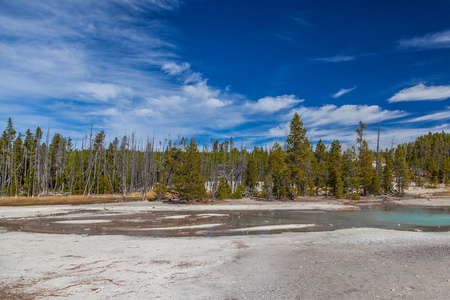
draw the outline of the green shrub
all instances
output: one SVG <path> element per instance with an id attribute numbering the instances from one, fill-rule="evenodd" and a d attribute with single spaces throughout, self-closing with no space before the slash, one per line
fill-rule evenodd
<path id="1" fill-rule="evenodd" d="M 236 190 L 231 196 L 231 198 L 237 199 L 241 199 L 243 197 L 243 193 L 245 190 L 244 186 L 240 184 L 240 185 L 237 186 Z"/>
<path id="2" fill-rule="evenodd" d="M 167 186 L 164 184 L 157 183 L 153 188 L 153 190 L 156 195 L 156 199 L 160 200 L 165 199 L 165 196 L 168 190 Z"/>
<path id="3" fill-rule="evenodd" d="M 232 191 L 230 186 L 227 181 L 223 178 L 222 179 L 221 177 L 216 195 L 217 200 L 218 199 L 221 199 L 230 198 Z"/>
<path id="4" fill-rule="evenodd" d="M 354 200 L 360 200 L 360 194 L 356 193 L 352 193 L 351 197 L 353 201 Z"/>

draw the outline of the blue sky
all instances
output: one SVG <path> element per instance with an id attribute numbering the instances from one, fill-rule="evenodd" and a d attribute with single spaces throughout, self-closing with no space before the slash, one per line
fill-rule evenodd
<path id="1" fill-rule="evenodd" d="M 298 112 L 305 124 L 311 142 L 339 140 L 345 144 L 354 144 L 355 130 L 361 120 L 369 125 L 366 137 L 371 147 L 375 147 L 378 122 L 381 118 L 381 147 L 407 142 L 431 131 L 450 131 L 450 2 L 445 0 L 425 1 L 337 1 L 313 0 L 309 1 L 161 0 L 38 1 L 16 0 L 0 2 L 0 119 L 5 125 L 10 116 L 19 132 L 39 127 L 77 139 L 88 133 L 93 122 L 95 131 L 105 130 L 108 136 L 120 136 L 134 132 L 139 138 L 154 137 L 158 140 L 196 135 L 219 138 L 245 139 L 248 146 L 267 144 L 283 140 L 294 113 Z"/>

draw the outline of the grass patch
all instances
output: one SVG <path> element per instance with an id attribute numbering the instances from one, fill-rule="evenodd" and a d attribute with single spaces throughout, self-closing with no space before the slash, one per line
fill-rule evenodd
<path id="1" fill-rule="evenodd" d="M 435 196 L 450 196 L 450 191 L 444 191 L 440 192 L 436 192 L 431 195 Z"/>

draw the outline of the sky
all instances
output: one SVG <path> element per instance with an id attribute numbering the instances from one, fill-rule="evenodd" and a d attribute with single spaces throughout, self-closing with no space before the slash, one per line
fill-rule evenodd
<path id="1" fill-rule="evenodd" d="M 309 140 L 315 144 L 320 138 L 328 144 L 337 139 L 344 145 L 354 144 L 359 120 L 369 125 L 365 135 L 370 147 L 375 148 L 379 121 L 381 125 L 381 148 L 412 141 L 418 136 L 432 132 L 450 131 L 450 0 L 383 0 L 371 1 L 297 0 L 100 0 L 96 1 L 74 0 L 58 1 L 6 0 L 0 2 L 0 119 L 5 126 L 10 116 L 17 131 L 35 130 L 37 126 L 76 140 L 89 133 L 92 125 L 94 132 L 105 131 L 108 137 L 134 133 L 139 139 L 174 140 L 181 136 L 226 139 L 232 137 L 249 147 L 267 145 L 283 140 L 289 131 L 289 123 L 296 111 L 304 123 Z"/>

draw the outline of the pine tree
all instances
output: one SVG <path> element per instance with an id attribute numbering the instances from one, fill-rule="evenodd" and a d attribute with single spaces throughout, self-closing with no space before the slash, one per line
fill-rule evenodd
<path id="1" fill-rule="evenodd" d="M 298 195 L 299 193 L 305 194 L 308 181 L 308 175 L 313 175 L 311 174 L 312 167 L 309 160 L 311 148 L 309 141 L 306 136 L 306 129 L 298 114 L 296 113 L 291 121 L 290 126 L 290 132 L 286 140 L 286 159 L 289 170 L 290 180 L 297 190 Z"/>
<path id="2" fill-rule="evenodd" d="M 385 165 L 383 169 L 382 176 L 382 188 L 385 194 L 389 194 L 392 193 L 393 189 L 393 183 L 392 185 L 393 179 L 393 166 L 392 161 L 390 157 L 390 155 L 388 151 L 386 151 L 386 156 Z"/>
<path id="3" fill-rule="evenodd" d="M 287 195 L 287 191 L 286 187 L 288 178 L 288 171 L 287 166 L 285 162 L 285 154 L 283 150 L 277 141 L 270 152 L 269 157 L 268 167 L 271 180 L 272 178 L 272 193 L 278 200 L 282 199 Z"/>
<path id="4" fill-rule="evenodd" d="M 358 166 L 358 162 L 357 157 L 354 146 L 351 146 L 344 151 L 343 156 L 343 174 L 344 188 L 348 196 L 354 193 L 359 190 Z"/>
<path id="5" fill-rule="evenodd" d="M 343 189 L 344 185 L 342 179 L 342 163 L 341 146 L 338 140 L 336 140 L 331 143 L 329 154 L 328 169 L 329 176 L 328 183 L 331 188 L 332 192 L 336 198 L 341 198 L 343 194 Z"/>
<path id="6" fill-rule="evenodd" d="M 245 173 L 245 178 L 244 183 L 251 193 L 254 193 L 256 189 L 258 178 L 259 176 L 255 159 L 251 155 L 250 158 L 247 163 L 247 167 Z"/>
<path id="7" fill-rule="evenodd" d="M 180 198 L 185 199 L 191 202 L 204 200 L 206 196 L 205 179 L 202 173 L 202 165 L 201 154 L 198 150 L 197 145 L 194 138 L 192 138 L 190 144 L 186 148 L 181 157 L 181 164 L 176 175 L 173 180 L 174 186 Z"/>
<path id="8" fill-rule="evenodd" d="M 434 156 L 431 156 L 431 158 L 429 162 L 428 167 L 429 176 L 432 182 L 435 183 L 436 183 L 437 179 L 439 175 L 439 169 L 435 159 Z"/>
<path id="9" fill-rule="evenodd" d="M 219 183 L 217 192 L 216 194 L 216 198 L 221 200 L 223 199 L 230 198 L 232 193 L 231 187 L 225 179 L 226 178 L 221 178 Z"/>
<path id="10" fill-rule="evenodd" d="M 443 183 L 444 183 L 446 187 L 450 181 L 449 175 L 450 173 L 450 157 L 445 157 L 442 161 L 440 173 L 440 178 L 441 178 Z"/>
<path id="11" fill-rule="evenodd" d="M 357 143 L 359 144 L 358 151 L 359 149 L 358 162 L 358 170 L 359 184 L 362 189 L 362 194 L 366 195 L 372 190 L 373 190 L 372 186 L 373 182 L 373 177 L 375 173 L 372 163 L 373 159 L 366 140 L 364 138 L 364 130 L 367 129 L 367 125 L 361 121 L 359 123 L 360 127 L 355 130 L 357 133 Z"/>
<path id="12" fill-rule="evenodd" d="M 327 195 L 328 173 L 327 160 L 328 162 L 328 155 L 326 147 L 323 143 L 321 139 L 320 139 L 316 146 L 315 152 L 316 174 L 314 183 L 316 188 L 316 195 L 318 195 L 320 190 L 325 190 L 325 194 Z"/>
<path id="13" fill-rule="evenodd" d="M 406 162 L 405 154 L 405 150 L 403 146 L 402 145 L 398 145 L 395 151 L 394 168 L 398 190 L 399 194 L 402 195 L 404 194 L 404 190 L 407 189 L 409 182 L 409 177 L 408 166 Z"/>

